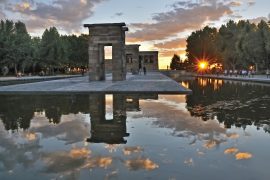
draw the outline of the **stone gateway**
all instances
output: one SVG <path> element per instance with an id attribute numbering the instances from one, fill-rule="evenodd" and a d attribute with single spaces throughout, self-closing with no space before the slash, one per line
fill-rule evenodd
<path id="1" fill-rule="evenodd" d="M 125 33 L 128 29 L 125 23 L 107 23 L 103 24 L 85 24 L 84 27 L 88 27 L 90 36 L 89 39 L 89 81 L 100 81 L 105 80 L 105 57 L 104 46 L 112 46 L 112 81 L 121 81 L 126 79 L 126 66 L 125 43 Z"/>
<path id="2" fill-rule="evenodd" d="M 125 33 L 128 29 L 125 23 L 104 23 L 102 24 L 86 24 L 83 26 L 89 29 L 89 68 L 89 81 L 102 81 L 106 80 L 106 72 L 112 72 L 112 81 L 121 81 L 126 80 L 126 76 L 127 72 L 131 72 L 133 74 L 138 74 L 142 71 L 142 67 L 148 71 L 158 71 L 158 51 L 139 51 L 140 44 L 125 45 Z M 105 46 L 112 46 L 112 60 L 105 60 Z"/>

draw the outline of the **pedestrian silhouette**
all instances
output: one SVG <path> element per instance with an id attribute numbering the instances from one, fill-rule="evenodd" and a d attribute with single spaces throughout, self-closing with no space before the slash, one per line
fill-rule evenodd
<path id="1" fill-rule="evenodd" d="M 267 68 L 266 73 L 267 78 L 269 78 L 270 74 L 270 70 L 268 69 Z"/>
<path id="2" fill-rule="evenodd" d="M 146 74 L 146 67 L 144 65 L 143 70 L 145 76 Z"/>

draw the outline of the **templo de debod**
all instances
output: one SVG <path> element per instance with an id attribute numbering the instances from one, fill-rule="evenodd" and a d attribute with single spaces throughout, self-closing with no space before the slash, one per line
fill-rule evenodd
<path id="1" fill-rule="evenodd" d="M 158 51 L 139 51 L 140 44 L 136 44 L 126 45 L 125 39 L 125 33 L 128 29 L 125 23 L 105 23 L 101 24 L 86 24 L 83 26 L 89 28 L 89 81 L 101 81 L 105 80 L 105 76 L 106 72 L 112 72 L 112 81 L 121 81 L 126 79 L 126 73 L 130 72 L 137 75 L 144 66 L 148 71 L 158 71 Z M 112 46 L 112 60 L 105 60 L 105 46 Z"/>

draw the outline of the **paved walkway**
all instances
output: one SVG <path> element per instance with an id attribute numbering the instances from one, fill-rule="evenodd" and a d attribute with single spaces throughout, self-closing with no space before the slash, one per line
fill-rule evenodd
<path id="1" fill-rule="evenodd" d="M 110 93 L 149 93 L 172 94 L 190 94 L 191 90 L 187 89 L 175 81 L 160 73 L 156 72 L 153 72 L 146 75 L 135 75 L 127 74 L 127 80 L 123 81 L 111 82 L 111 75 L 106 75 L 106 81 L 102 81 L 94 82 L 96 81 L 89 82 L 87 76 L 66 79 L 62 79 L 56 80 L 31 83 L 16 85 L 4 86 L 0 87 L 0 94 L 28 94 L 35 93 L 48 94 L 57 93 L 61 94 L 66 93 Z"/>
<path id="2" fill-rule="evenodd" d="M 239 76 L 232 75 L 234 76 L 230 76 L 218 75 L 220 76 L 214 75 L 197 75 L 197 77 L 216 78 L 214 79 L 218 79 L 230 80 L 241 81 L 252 82 L 263 83 L 269 83 L 270 85 L 270 78 L 266 78 L 268 77 L 265 75 L 255 75 L 252 77 L 244 77 L 237 75 Z"/>
<path id="3" fill-rule="evenodd" d="M 46 80 L 59 79 L 73 77 L 77 77 L 80 75 L 57 75 L 55 76 L 30 76 L 14 77 L 16 76 L 8 77 L 0 77 L 0 82 L 13 81 L 20 81 L 35 80 Z"/>

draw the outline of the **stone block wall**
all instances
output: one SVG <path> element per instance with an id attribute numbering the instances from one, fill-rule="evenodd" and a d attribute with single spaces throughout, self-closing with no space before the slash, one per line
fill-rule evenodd
<path id="1" fill-rule="evenodd" d="M 104 46 L 112 46 L 112 80 L 117 81 L 126 80 L 126 71 L 125 48 L 125 33 L 128 29 L 125 27 L 125 23 L 108 23 L 104 24 L 85 24 L 84 27 L 88 27 L 90 36 L 89 41 L 89 81 L 98 81 L 105 80 L 105 59 Z"/>
<path id="2" fill-rule="evenodd" d="M 145 66 L 147 71 L 157 71 L 159 70 L 159 66 L 158 51 L 140 51 L 139 54 L 139 64 L 140 62 L 142 67 L 144 67 Z"/>

